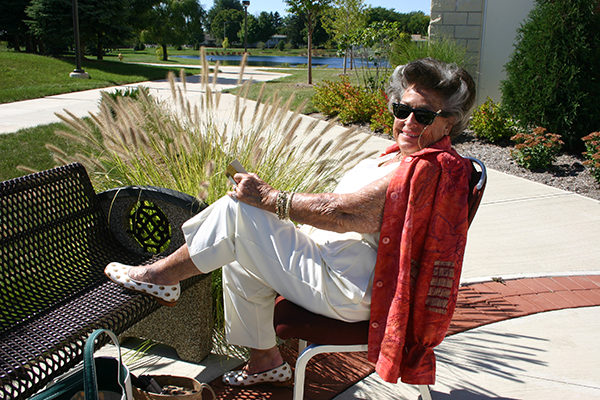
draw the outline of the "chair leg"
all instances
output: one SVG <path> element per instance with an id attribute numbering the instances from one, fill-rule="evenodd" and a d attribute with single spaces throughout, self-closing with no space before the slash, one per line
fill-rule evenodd
<path id="1" fill-rule="evenodd" d="M 420 391 L 422 399 L 423 400 L 432 400 L 432 399 L 429 387 L 428 385 L 418 385 L 418 387 Z"/>
<path id="2" fill-rule="evenodd" d="M 298 342 L 298 353 L 299 355 L 306 349 L 307 345 L 307 341 L 302 339 L 299 339 Z"/>
<path id="3" fill-rule="evenodd" d="M 294 387 L 293 400 L 302 400 L 304 395 L 305 375 L 307 365 L 310 359 L 316 355 L 321 353 L 340 352 L 344 352 L 367 351 L 367 345 L 324 345 L 312 344 L 304 349 L 298 357 L 295 368 L 295 374 Z"/>

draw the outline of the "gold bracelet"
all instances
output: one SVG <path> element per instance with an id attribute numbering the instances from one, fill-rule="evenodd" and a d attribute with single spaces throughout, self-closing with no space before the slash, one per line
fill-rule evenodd
<path id="1" fill-rule="evenodd" d="M 292 199 L 295 193 L 293 192 L 291 192 L 288 197 L 286 203 L 285 211 L 284 215 L 286 220 L 289 220 L 290 218 L 289 216 L 291 208 Z"/>

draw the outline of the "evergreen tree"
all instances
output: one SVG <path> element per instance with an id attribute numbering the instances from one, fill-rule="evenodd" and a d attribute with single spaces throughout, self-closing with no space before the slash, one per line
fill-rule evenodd
<path id="1" fill-rule="evenodd" d="M 65 52 L 74 42 L 72 7 L 71 2 L 67 0 L 32 0 L 26 10 L 28 20 L 26 21 L 29 26 L 31 32 L 42 40 L 47 54 L 60 54 Z"/>
<path id="2" fill-rule="evenodd" d="M 36 52 L 36 38 L 32 36 L 25 21 L 28 18 L 25 11 L 30 1 L 28 0 L 2 0 L 0 3 L 0 39 L 8 41 L 8 47 L 20 52 L 21 46 L 25 46 L 27 52 Z"/>
<path id="3" fill-rule="evenodd" d="M 102 59 L 106 47 L 119 45 L 132 37 L 133 31 L 129 23 L 133 5 L 137 0 L 78 0 L 79 29 L 82 49 L 88 48 L 93 50 L 98 59 Z M 71 0 L 31 0 L 26 12 L 29 18 L 27 22 L 32 33 L 43 40 L 47 53 L 54 54 L 61 54 L 74 43 L 72 4 Z"/>
<path id="4" fill-rule="evenodd" d="M 517 42 L 510 60 L 505 66 L 507 77 L 501 84 L 502 102 L 505 108 L 520 121 L 523 126 L 542 126 L 550 132 L 560 134 L 567 145 L 572 148 L 581 146 L 580 138 L 594 131 L 600 130 L 600 108 L 597 103 L 600 96 L 600 70 L 597 65 L 600 60 L 600 18 L 594 11 L 598 0 L 536 0 L 536 4 L 526 20 L 517 31 Z"/>

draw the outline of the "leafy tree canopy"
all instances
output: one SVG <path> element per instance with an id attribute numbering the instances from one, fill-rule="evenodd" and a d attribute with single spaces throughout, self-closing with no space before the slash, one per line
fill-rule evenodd
<path id="1" fill-rule="evenodd" d="M 164 0 L 154 6 L 149 13 L 150 25 L 144 35 L 145 40 L 157 43 L 161 45 L 163 50 L 163 60 L 168 60 L 167 45 L 181 45 L 189 42 L 195 40 L 203 41 L 202 19 L 203 15 L 203 10 L 196 0 Z"/>
<path id="2" fill-rule="evenodd" d="M 215 0 L 212 8 L 208 11 L 207 16 L 207 27 L 210 32 L 213 32 L 213 28 L 212 25 L 215 17 L 222 11 L 231 9 L 239 11 L 243 11 L 244 8 L 240 0 Z"/>
<path id="3" fill-rule="evenodd" d="M 230 42 L 234 41 L 237 37 L 240 29 L 243 29 L 244 13 L 243 11 L 235 9 L 223 9 L 215 16 L 211 24 L 211 35 L 216 38 L 228 38 Z"/>
<path id="4" fill-rule="evenodd" d="M 401 13 L 397 12 L 393 9 L 388 9 L 381 7 L 374 7 L 366 10 L 367 18 L 366 24 L 370 26 L 374 22 L 399 22 L 401 31 L 406 33 L 427 35 L 428 27 L 431 18 L 420 11 L 416 11 L 409 13 Z"/>

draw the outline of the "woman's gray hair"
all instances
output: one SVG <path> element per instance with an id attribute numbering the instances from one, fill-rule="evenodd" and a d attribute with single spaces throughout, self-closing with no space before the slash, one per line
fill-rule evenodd
<path id="1" fill-rule="evenodd" d="M 386 91 L 389 100 L 388 107 L 392 111 L 392 103 L 399 103 L 407 89 L 414 85 L 418 87 L 431 90 L 439 94 L 444 106 L 443 111 L 451 114 L 456 119 L 449 138 L 453 139 L 462 133 L 468 124 L 471 112 L 475 103 L 476 88 L 473 78 L 466 70 L 454 64 L 449 64 L 430 58 L 423 58 L 411 62 L 407 64 L 396 67 L 390 79 L 390 83 Z"/>

